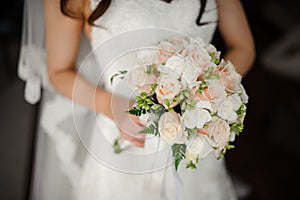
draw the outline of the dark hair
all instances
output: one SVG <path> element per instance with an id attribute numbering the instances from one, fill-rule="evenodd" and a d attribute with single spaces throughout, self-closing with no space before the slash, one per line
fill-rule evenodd
<path id="1" fill-rule="evenodd" d="M 88 18 L 87 20 L 90 25 L 94 25 L 94 22 L 100 17 L 104 14 L 109 7 L 111 3 L 111 0 L 101 0 L 100 2 L 92 13 Z M 198 16 L 196 19 L 196 24 L 200 26 L 201 25 L 205 25 L 209 23 L 210 22 L 201 22 L 201 20 L 203 13 L 204 13 L 207 1 L 205 0 L 199 0 L 201 5 Z M 67 4 L 68 0 L 60 0 L 60 8 L 63 14 L 70 17 L 77 18 L 79 17 L 77 16 L 69 10 L 68 11 Z M 172 0 L 160 0 L 168 3 L 172 2 Z"/>

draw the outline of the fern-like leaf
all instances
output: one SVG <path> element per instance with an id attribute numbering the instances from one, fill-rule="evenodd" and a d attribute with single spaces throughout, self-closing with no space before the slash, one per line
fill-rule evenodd
<path id="1" fill-rule="evenodd" d="M 185 157 L 186 148 L 186 144 L 173 144 L 172 147 L 172 151 L 175 163 L 175 166 L 176 172 L 180 163 Z"/>
<path id="2" fill-rule="evenodd" d="M 155 135 L 159 134 L 158 133 L 158 122 L 155 122 L 149 126 L 138 133 L 146 134 Z"/>
<path id="3" fill-rule="evenodd" d="M 142 116 L 140 115 L 144 114 L 145 110 L 144 112 L 144 109 L 141 108 L 139 109 L 135 107 L 134 107 L 128 111 L 126 111 L 130 114 L 137 116 Z"/>

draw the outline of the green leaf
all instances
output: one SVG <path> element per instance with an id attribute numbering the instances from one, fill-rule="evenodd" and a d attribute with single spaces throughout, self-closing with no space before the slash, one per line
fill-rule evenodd
<path id="1" fill-rule="evenodd" d="M 119 73 L 114 74 L 110 79 L 111 84 L 113 84 L 114 77 L 115 78 L 118 76 L 124 75 L 128 72 L 125 70 L 120 70 Z M 123 76 L 119 78 L 123 79 L 125 77 Z"/>
<path id="2" fill-rule="evenodd" d="M 114 152 L 117 154 L 121 153 L 124 149 L 123 149 L 119 146 L 119 142 L 117 138 L 114 142 L 113 146 L 114 148 Z"/>
<path id="3" fill-rule="evenodd" d="M 196 165 L 191 161 L 190 162 L 186 164 L 186 168 L 195 169 L 197 169 Z"/>
<path id="4" fill-rule="evenodd" d="M 238 110 L 236 112 L 239 117 L 243 117 L 245 115 L 246 111 L 246 107 L 243 103 Z"/>
<path id="5" fill-rule="evenodd" d="M 244 125 L 242 124 L 234 123 L 230 125 L 230 131 L 236 133 L 238 135 L 243 131 L 244 127 Z"/>
<path id="6" fill-rule="evenodd" d="M 144 114 L 144 109 L 135 107 L 134 107 L 128 111 L 128 113 L 136 116 L 141 116 L 142 114 L 143 112 Z"/>
<path id="7" fill-rule="evenodd" d="M 149 75 L 153 74 L 155 70 L 155 64 L 153 64 L 149 66 L 148 65 L 146 73 Z"/>
<path id="8" fill-rule="evenodd" d="M 138 133 L 146 134 L 155 135 L 159 134 L 158 133 L 158 122 L 154 122 L 154 123 L 150 125 Z"/>
<path id="9" fill-rule="evenodd" d="M 169 108 L 170 106 L 170 101 L 167 99 L 165 99 L 164 102 Z"/>
<path id="10" fill-rule="evenodd" d="M 186 144 L 173 144 L 171 148 L 172 148 L 172 151 L 175 163 L 175 166 L 176 172 L 181 161 L 185 158 Z"/>

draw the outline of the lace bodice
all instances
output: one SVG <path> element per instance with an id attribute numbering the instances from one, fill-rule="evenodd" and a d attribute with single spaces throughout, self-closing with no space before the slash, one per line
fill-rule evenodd
<path id="1" fill-rule="evenodd" d="M 208 0 L 205 10 L 201 20 L 203 22 L 213 22 L 204 26 L 198 26 L 195 22 L 199 12 L 200 6 L 200 0 L 173 0 L 170 4 L 160 0 L 112 0 L 112 2 L 105 14 L 94 23 L 102 27 L 93 27 L 91 35 L 92 36 L 91 43 L 93 47 L 101 43 L 112 36 L 131 30 L 146 27 L 158 27 L 171 29 L 185 34 L 192 37 L 201 37 L 206 42 L 210 42 L 211 39 L 215 30 L 217 19 L 217 12 L 215 0 Z M 92 0 L 91 5 L 93 9 L 96 5 L 96 1 Z"/>

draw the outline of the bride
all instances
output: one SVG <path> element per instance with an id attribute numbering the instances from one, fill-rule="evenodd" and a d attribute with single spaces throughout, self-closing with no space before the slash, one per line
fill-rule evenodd
<path id="1" fill-rule="evenodd" d="M 39 129 L 38 142 L 31 198 L 36 199 L 172 199 L 209 199 L 218 200 L 237 199 L 223 160 L 218 161 L 212 154 L 201 161 L 197 170 L 187 170 L 183 167 L 176 173 L 170 164 L 158 169 L 138 160 L 139 154 L 151 149 L 151 141 L 134 135 L 144 128 L 132 122 L 132 118 L 128 114 L 124 114 L 126 99 L 105 82 L 110 78 L 107 73 L 103 73 L 103 61 L 112 55 L 116 56 L 117 49 L 141 36 L 146 36 L 153 33 L 164 35 L 164 31 L 180 33 L 192 37 L 201 37 L 206 43 L 210 43 L 217 25 L 227 47 L 227 52 L 224 58 L 232 61 L 242 75 L 247 73 L 254 59 L 254 44 L 240 0 L 99 0 L 44 0 L 45 33 L 47 74 L 36 69 L 24 73 L 26 66 L 20 61 L 20 76 L 27 81 L 26 88 L 27 100 L 35 101 L 39 95 L 32 90 L 48 77 L 51 84 L 44 83 L 44 89 Z M 113 154 L 113 148 L 110 139 L 120 137 L 124 144 L 130 145 L 127 153 Z M 83 53 L 82 49 L 88 50 L 82 38 L 83 32 L 93 50 L 91 54 Z M 132 60 L 120 60 L 115 63 L 120 68 Z M 159 155 L 164 161 L 158 161 L 166 164 L 169 158 L 167 153 Z M 24 48 L 20 59 L 29 59 Z M 30 49 L 36 53 L 34 57 L 43 56 L 40 51 Z M 109 44 L 105 50 L 101 49 L 104 44 Z M 151 158 L 155 164 L 159 158 Z M 112 39 L 118 35 L 122 39 Z M 34 58 L 39 61 L 42 66 L 42 59 Z M 34 79 L 30 74 L 35 74 Z M 131 134 L 126 133 L 130 129 Z M 80 64 L 85 67 L 79 68 Z"/>

